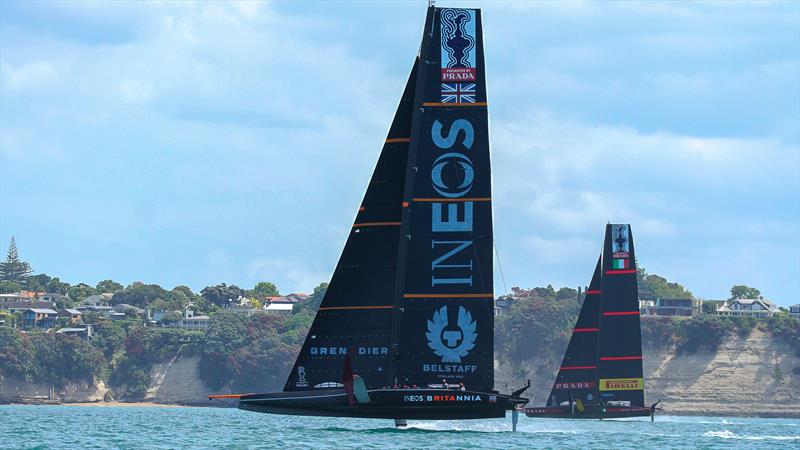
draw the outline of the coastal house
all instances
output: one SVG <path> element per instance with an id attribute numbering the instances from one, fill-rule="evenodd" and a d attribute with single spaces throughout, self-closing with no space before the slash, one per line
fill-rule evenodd
<path id="1" fill-rule="evenodd" d="M 177 321 L 174 326 L 178 328 L 189 330 L 200 330 L 204 331 L 208 329 L 210 325 L 211 317 L 204 315 L 200 315 L 198 316 L 184 317 Z"/>
<path id="2" fill-rule="evenodd" d="M 45 308 L 28 308 L 23 313 L 23 327 L 26 328 L 34 327 L 39 328 L 52 328 L 55 324 L 56 319 L 58 315 L 57 311 Z"/>
<path id="3" fill-rule="evenodd" d="M 56 306 L 50 302 L 45 302 L 35 301 L 31 302 L 27 301 L 23 301 L 21 302 L 12 302 L 0 303 L 0 310 L 4 310 L 10 312 L 8 313 L 14 314 L 18 312 L 22 312 L 30 308 L 48 309 L 52 309 Z"/>
<path id="4" fill-rule="evenodd" d="M 12 293 L 0 294 L 0 303 L 13 302 L 30 302 L 37 301 L 37 297 L 40 295 L 45 295 L 45 292 L 40 292 L 24 290 L 20 290 L 22 291 Z"/>
<path id="5" fill-rule="evenodd" d="M 765 299 L 729 299 L 722 306 L 717 309 L 717 314 L 725 316 L 736 316 L 757 317 L 761 318 L 766 317 L 770 317 L 781 311 L 778 307 L 770 301 Z"/>
<path id="6" fill-rule="evenodd" d="M 655 316 L 682 316 L 689 317 L 700 314 L 700 302 L 692 299 L 670 298 L 657 298 L 654 302 L 640 301 L 640 311 L 642 315 Z"/>
<path id="7" fill-rule="evenodd" d="M 70 323 L 80 323 L 82 318 L 82 313 L 76 309 L 63 309 L 58 312 L 58 317 L 65 317 L 69 319 Z"/>
<path id="8" fill-rule="evenodd" d="M 62 328 L 56 331 L 56 334 L 62 334 L 72 336 L 76 336 L 84 340 L 90 340 L 93 336 L 93 328 L 91 324 L 87 324 L 79 327 L 72 327 Z"/>
<path id="9" fill-rule="evenodd" d="M 113 305 L 112 309 L 113 313 L 120 313 L 126 316 L 133 317 L 139 317 L 144 318 L 146 312 L 144 309 L 131 305 L 122 303 L 124 304 Z"/>
<path id="10" fill-rule="evenodd" d="M 87 297 L 81 302 L 81 305 L 88 307 L 108 306 L 110 300 L 113 294 L 95 294 Z"/>
<path id="11" fill-rule="evenodd" d="M 506 312 L 514 302 L 517 299 L 511 295 L 505 295 L 495 299 L 494 306 L 494 311 L 495 317 Z"/>
<path id="12" fill-rule="evenodd" d="M 291 313 L 295 304 L 291 303 L 273 302 L 263 308 L 264 310 L 268 312 L 287 313 Z"/>
<path id="13" fill-rule="evenodd" d="M 36 301 L 43 302 L 50 302 L 54 304 L 58 302 L 63 302 L 70 297 L 64 294 L 56 293 L 51 293 L 41 292 L 36 295 Z"/>
<path id="14" fill-rule="evenodd" d="M 789 306 L 789 312 L 790 316 L 796 319 L 800 319 L 800 304 L 797 304 Z"/>

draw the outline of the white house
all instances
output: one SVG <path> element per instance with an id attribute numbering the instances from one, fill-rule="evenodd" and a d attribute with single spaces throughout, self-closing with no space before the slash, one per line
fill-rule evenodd
<path id="1" fill-rule="evenodd" d="M 293 309 L 294 303 L 282 303 L 278 302 L 278 303 L 273 302 L 264 308 L 265 311 L 269 312 L 290 313 Z"/>
<path id="2" fill-rule="evenodd" d="M 727 316 L 770 317 L 779 312 L 779 307 L 768 300 L 764 299 L 730 299 L 717 309 L 717 314 Z"/>

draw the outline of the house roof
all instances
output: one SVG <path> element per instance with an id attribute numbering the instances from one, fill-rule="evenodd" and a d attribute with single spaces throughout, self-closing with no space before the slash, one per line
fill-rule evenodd
<path id="1" fill-rule="evenodd" d="M 736 303 L 743 305 L 749 305 L 758 304 L 762 306 L 764 310 L 772 312 L 778 312 L 779 308 L 775 304 L 770 301 L 766 299 L 729 299 L 725 304 L 721 306 L 718 310 L 725 311 L 730 311 L 730 305 Z"/>
<path id="2" fill-rule="evenodd" d="M 66 312 L 73 315 L 80 315 L 84 314 L 82 312 L 77 310 L 78 309 L 64 309 L 60 312 Z"/>
<path id="3" fill-rule="evenodd" d="M 61 333 L 74 332 L 82 332 L 87 331 L 87 327 L 81 327 L 79 328 L 62 328 L 56 331 L 57 334 Z"/>
<path id="4" fill-rule="evenodd" d="M 17 308 L 17 309 L 24 308 L 51 308 L 53 305 L 53 303 L 48 301 L 43 301 L 29 302 L 26 301 L 22 302 L 9 302 L 0 304 L 0 308 L 6 309 Z"/>
<path id="5" fill-rule="evenodd" d="M 185 317 L 180 320 L 210 320 L 210 317 L 205 315 L 198 315 L 200 316 Z"/>
<path id="6" fill-rule="evenodd" d="M 57 312 L 51 309 L 43 308 L 28 308 L 27 312 L 28 311 L 33 311 L 34 313 L 41 314 L 57 314 Z"/>

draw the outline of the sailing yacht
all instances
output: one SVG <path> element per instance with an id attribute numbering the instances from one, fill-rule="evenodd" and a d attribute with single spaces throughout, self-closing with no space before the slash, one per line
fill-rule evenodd
<path id="1" fill-rule="evenodd" d="M 525 387 L 507 395 L 494 390 L 493 233 L 488 121 L 481 10 L 428 7 L 421 47 L 414 63 L 374 171 L 326 293 L 282 392 L 216 396 L 238 398 L 239 409 L 278 414 L 396 419 L 396 425 L 403 425 L 406 419 L 470 419 L 503 417 L 528 401 L 521 397 Z"/>
<path id="2" fill-rule="evenodd" d="M 607 224 L 603 249 L 596 266 L 565 354 L 546 404 L 540 407 L 530 407 L 522 409 L 528 417 L 575 418 L 606 418 L 652 416 L 658 403 L 645 407 L 639 306 L 638 301 L 637 274 L 633 238 L 629 224 Z"/>

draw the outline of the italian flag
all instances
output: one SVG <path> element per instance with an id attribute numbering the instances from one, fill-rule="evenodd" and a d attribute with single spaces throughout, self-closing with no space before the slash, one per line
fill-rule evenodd
<path id="1" fill-rule="evenodd" d="M 613 262 L 613 269 L 626 269 L 630 268 L 629 260 L 627 259 L 614 259 Z"/>

